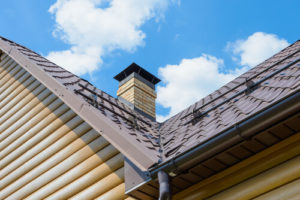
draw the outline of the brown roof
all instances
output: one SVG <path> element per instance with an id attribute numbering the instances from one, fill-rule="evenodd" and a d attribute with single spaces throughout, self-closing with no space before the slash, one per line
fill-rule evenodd
<path id="1" fill-rule="evenodd" d="M 282 100 L 294 93 L 299 92 L 300 86 L 300 40 L 285 49 L 235 79 L 201 100 L 190 106 L 186 109 L 164 122 L 160 129 L 161 137 L 161 144 L 163 151 L 164 161 L 169 159 L 207 141 L 212 138 L 231 128 L 235 125 L 257 114 L 265 109 Z M 256 84 L 255 85 L 247 91 L 247 85 Z M 282 67 L 287 67 L 280 71 Z"/>
<path id="2" fill-rule="evenodd" d="M 41 82 L 64 101 L 69 106 L 81 117 L 90 124 L 93 128 L 102 133 L 105 138 L 119 149 L 124 155 L 130 159 L 139 167 L 144 170 L 148 169 L 160 159 L 159 148 L 159 136 L 157 131 L 158 123 L 154 122 L 134 111 L 118 100 L 93 86 L 91 83 L 75 75 L 25 47 L 0 36 L 0 49 L 11 57 L 25 69 Z"/>
<path id="3" fill-rule="evenodd" d="M 254 116 L 278 102 L 299 91 L 300 85 L 300 61 L 292 62 L 300 58 L 300 41 L 298 41 L 262 63 L 227 84 L 189 107 L 163 123 L 153 122 L 132 110 L 116 99 L 95 87 L 87 81 L 82 79 L 51 62 L 34 52 L 5 38 L 0 38 L 0 48 L 12 57 L 22 66 L 57 95 L 79 115 L 98 131 L 102 133 L 105 138 L 114 145 L 127 157 L 142 170 L 146 170 L 156 164 L 165 162 L 193 148 L 206 142 L 243 121 Z"/>

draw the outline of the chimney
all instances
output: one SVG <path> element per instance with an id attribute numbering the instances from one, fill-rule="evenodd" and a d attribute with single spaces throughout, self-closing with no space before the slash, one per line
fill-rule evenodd
<path id="1" fill-rule="evenodd" d="M 161 80 L 156 77 L 138 65 L 133 63 L 113 78 L 119 81 L 119 88 L 117 92 L 118 99 L 128 105 L 133 109 L 137 111 L 143 115 L 155 121 L 156 117 L 155 104 L 156 95 L 155 86 Z"/>

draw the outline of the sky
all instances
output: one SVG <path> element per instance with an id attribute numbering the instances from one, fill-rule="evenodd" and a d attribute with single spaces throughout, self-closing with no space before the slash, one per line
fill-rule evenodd
<path id="1" fill-rule="evenodd" d="M 0 35 L 27 47 L 46 57 L 50 60 L 83 78 L 88 80 L 98 88 L 115 97 L 118 86 L 118 82 L 112 78 L 133 62 L 144 68 L 162 80 L 157 86 L 157 120 L 162 121 L 174 115 L 266 59 L 300 38 L 300 1 L 296 0 L 225 0 L 78 0 L 12 0 L 1 2 L 0 13 Z"/>

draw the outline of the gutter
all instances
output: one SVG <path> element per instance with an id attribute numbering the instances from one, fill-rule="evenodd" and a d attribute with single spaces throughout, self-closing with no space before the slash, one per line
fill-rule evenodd
<path id="1" fill-rule="evenodd" d="M 190 166 L 197 162 L 200 162 L 243 140 L 247 140 L 252 138 L 253 136 L 277 122 L 295 113 L 299 112 L 300 108 L 300 92 L 298 91 L 283 100 L 268 108 L 264 110 L 258 114 L 244 121 L 237 124 L 233 127 L 226 131 L 216 136 L 203 144 L 191 149 L 184 153 L 180 154 L 164 163 L 156 166 L 156 167 L 149 170 L 152 178 L 156 178 L 158 171 L 166 171 L 169 175 L 174 176 L 179 172 L 177 166 L 180 166 L 180 168 L 185 169 Z"/>
<path id="2" fill-rule="evenodd" d="M 300 111 L 300 93 L 298 89 L 280 101 L 275 103 L 264 109 L 257 114 L 236 124 L 230 128 L 210 139 L 204 143 L 192 148 L 185 152 L 175 156 L 175 157 L 157 165 L 150 169 L 146 172 L 149 178 L 137 186 L 133 187 L 126 191 L 126 195 L 132 192 L 148 182 L 158 177 L 159 181 L 160 196 L 159 199 L 171 199 L 170 185 L 168 175 L 175 176 L 180 173 L 180 169 L 187 169 L 195 164 L 203 161 L 211 157 L 212 157 L 228 148 L 245 140 L 251 140 L 251 138 L 278 122 Z M 300 57 L 255 83 L 251 82 L 246 89 L 242 91 L 225 101 L 217 105 L 203 114 L 205 114 L 235 97 L 243 93 L 252 92 L 250 91 L 262 83 L 266 80 L 300 61 Z M 160 178 L 166 175 L 166 179 Z M 194 122 L 192 120 L 186 123 Z"/>

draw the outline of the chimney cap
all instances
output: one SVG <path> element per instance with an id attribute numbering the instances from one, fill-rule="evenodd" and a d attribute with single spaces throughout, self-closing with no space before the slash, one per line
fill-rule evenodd
<path id="1" fill-rule="evenodd" d="M 160 82 L 160 79 L 155 76 L 141 67 L 135 63 L 134 62 L 125 69 L 113 78 L 115 79 L 119 81 L 119 82 L 123 80 L 131 74 L 135 72 L 148 81 L 154 84 L 154 85 Z"/>

